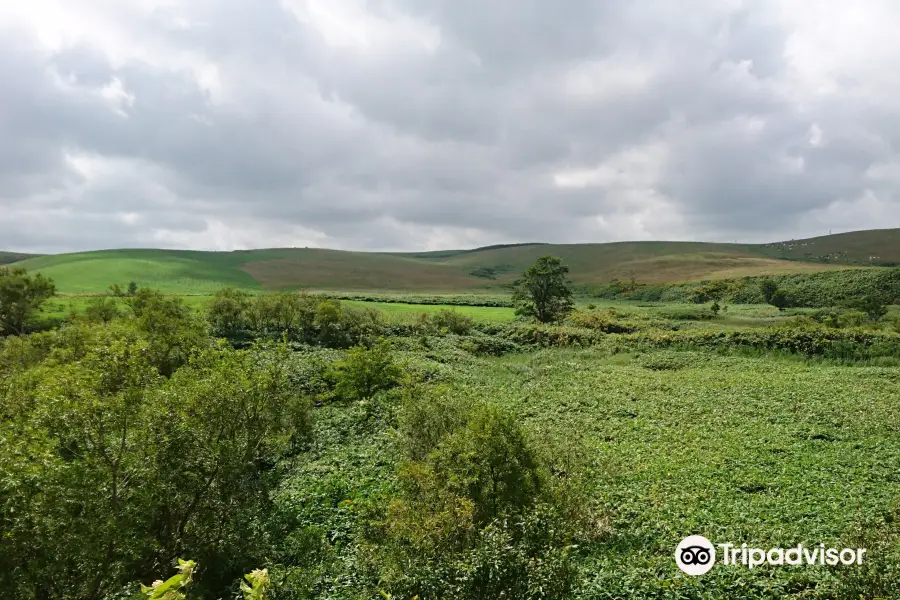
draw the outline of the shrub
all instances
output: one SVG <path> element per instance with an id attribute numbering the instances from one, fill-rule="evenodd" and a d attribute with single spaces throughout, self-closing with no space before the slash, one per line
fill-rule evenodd
<path id="1" fill-rule="evenodd" d="M 338 397 L 349 400 L 359 400 L 369 398 L 378 391 L 392 388 L 399 383 L 402 371 L 399 365 L 395 362 L 389 342 L 381 339 L 370 350 L 363 346 L 357 346 L 350 349 L 343 360 L 335 362 L 330 369 L 329 378 L 333 383 L 335 391 Z"/>
<path id="2" fill-rule="evenodd" d="M 775 294 L 778 290 L 778 284 L 770 278 L 764 278 L 759 283 L 760 290 L 763 300 L 766 304 L 770 304 Z"/>
<path id="3" fill-rule="evenodd" d="M 39 273 L 30 275 L 25 269 L 0 266 L 0 335 L 13 334 L 24 334 L 31 325 L 35 315 L 45 301 L 56 294 L 56 289 L 53 281 Z"/>
<path id="4" fill-rule="evenodd" d="M 244 291 L 230 287 L 222 289 L 217 292 L 213 301 L 207 312 L 207 318 L 214 336 L 230 338 L 237 336 L 247 328 L 249 323 L 248 314 L 251 303 L 250 295 Z"/>
<path id="5" fill-rule="evenodd" d="M 866 295 L 855 299 L 847 303 L 849 307 L 857 310 L 865 314 L 869 320 L 874 322 L 879 320 L 887 314 L 886 299 L 877 293 L 867 293 Z"/>
<path id="6" fill-rule="evenodd" d="M 861 327 L 869 321 L 869 317 L 865 312 L 857 311 L 848 311 L 840 314 L 837 318 L 838 327 Z"/>
<path id="7" fill-rule="evenodd" d="M 120 316 L 118 305 L 115 298 L 106 296 L 100 296 L 89 299 L 85 312 L 85 317 L 87 321 L 94 322 L 107 323 Z"/>
<path id="8" fill-rule="evenodd" d="M 21 352 L 26 361 L 0 361 L 9 367 L 0 396 L 0 440 L 5 440 L 0 467 L 0 527 L 4 532 L 0 566 L 0 588 L 12 597 L 97 598 L 149 573 L 185 551 L 209 565 L 203 574 L 204 584 L 219 590 L 245 569 L 264 558 L 266 537 L 259 534 L 278 478 L 272 468 L 276 459 L 310 431 L 309 403 L 294 393 L 286 372 L 287 352 L 237 351 L 222 345 L 198 351 L 167 380 L 154 363 L 150 337 L 132 323 L 119 321 L 109 325 L 83 325 L 35 338 L 36 352 Z"/>
<path id="9" fill-rule="evenodd" d="M 571 480 L 554 476 L 548 454 L 541 453 L 512 414 L 486 404 L 467 409 L 459 400 L 416 393 L 405 399 L 399 422 L 398 438 L 402 461 L 399 470 L 400 496 L 386 503 L 373 517 L 365 538 L 380 582 L 396 597 L 451 597 L 474 600 L 489 597 L 532 598 L 562 598 L 571 593 L 576 573 L 569 556 L 586 520 L 577 515 L 584 514 L 585 498 L 562 490 L 578 479 L 573 471 Z"/>
<path id="10" fill-rule="evenodd" d="M 778 308 L 779 311 L 783 311 L 784 309 L 793 305 L 792 299 L 786 291 L 782 289 L 777 289 L 771 296 L 768 303 Z"/>
<path id="11" fill-rule="evenodd" d="M 465 335 L 472 329 L 474 322 L 470 316 L 455 310 L 449 309 L 442 309 L 432 316 L 430 322 L 432 326 L 456 335 Z"/>

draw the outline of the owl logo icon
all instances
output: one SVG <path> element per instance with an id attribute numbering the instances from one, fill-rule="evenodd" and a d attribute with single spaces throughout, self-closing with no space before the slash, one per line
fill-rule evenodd
<path id="1" fill-rule="evenodd" d="M 697 535 L 691 535 L 682 540 L 678 545 L 675 552 L 675 560 L 678 567 L 684 572 L 692 576 L 701 575 L 707 573 L 715 563 L 715 547 L 707 538 Z"/>

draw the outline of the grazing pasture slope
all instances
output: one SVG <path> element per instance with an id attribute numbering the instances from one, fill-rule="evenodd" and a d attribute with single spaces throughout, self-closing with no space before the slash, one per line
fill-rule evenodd
<path id="1" fill-rule="evenodd" d="M 485 293 L 505 291 L 510 283 L 540 256 L 548 254 L 560 257 L 571 269 L 570 278 L 576 284 L 603 284 L 615 279 L 653 284 L 735 278 L 744 276 L 777 275 L 900 263 L 900 229 L 848 233 L 811 239 L 760 245 L 687 242 L 626 242 L 587 244 L 524 244 L 492 246 L 471 250 L 456 250 L 416 253 L 379 253 L 316 249 L 274 249 L 222 252 L 170 250 L 108 250 L 27 258 L 14 264 L 52 276 L 60 292 L 68 294 L 101 293 L 112 283 L 126 284 L 130 281 L 170 293 L 205 294 L 227 285 L 250 290 L 286 290 L 295 289 L 355 291 L 456 292 Z"/>

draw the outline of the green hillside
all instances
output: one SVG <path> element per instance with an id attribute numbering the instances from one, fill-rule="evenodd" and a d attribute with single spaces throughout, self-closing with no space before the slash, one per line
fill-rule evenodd
<path id="1" fill-rule="evenodd" d="M 110 250 L 36 257 L 15 264 L 42 273 L 52 278 L 60 292 L 73 294 L 102 292 L 114 283 L 124 285 L 133 280 L 141 287 L 153 287 L 171 293 L 195 294 L 210 293 L 226 285 L 251 289 L 260 287 L 259 283 L 239 268 L 240 263 L 234 253 L 203 252 L 164 250 Z"/>
<path id="2" fill-rule="evenodd" d="M 760 253 L 776 258 L 846 264 L 885 266 L 900 266 L 900 229 L 883 229 L 843 233 L 805 239 L 778 242 L 755 247 Z"/>
<path id="3" fill-rule="evenodd" d="M 540 256 L 550 254 L 561 257 L 571 269 L 570 277 L 575 284 L 601 284 L 616 279 L 656 284 L 764 275 L 783 275 L 845 268 L 849 266 L 900 263 L 900 230 L 876 230 L 761 245 L 684 242 L 625 242 L 594 244 L 524 244 L 492 246 L 478 249 L 412 253 L 374 253 L 319 249 L 275 249 L 222 252 L 167 250 L 108 250 L 34 257 L 14 264 L 52 276 L 62 294 L 100 293 L 113 283 L 124 285 L 133 280 L 141 287 L 154 287 L 172 294 L 208 294 L 225 285 L 251 290 L 304 289 L 340 291 L 400 291 L 430 293 L 495 293 L 504 291 L 513 280 Z"/>
<path id="4" fill-rule="evenodd" d="M 37 255 L 13 252 L 0 251 L 0 265 L 10 264 L 12 263 L 21 261 L 37 256 Z"/>

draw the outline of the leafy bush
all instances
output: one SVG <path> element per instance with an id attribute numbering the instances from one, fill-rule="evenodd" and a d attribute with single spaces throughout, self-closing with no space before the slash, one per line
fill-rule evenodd
<path id="1" fill-rule="evenodd" d="M 784 309 L 794 305 L 794 300 L 785 289 L 776 289 L 772 294 L 768 303 L 776 307 L 779 311 L 783 311 Z"/>
<path id="2" fill-rule="evenodd" d="M 120 316 L 118 304 L 114 298 L 106 296 L 99 296 L 90 299 L 85 310 L 85 320 L 92 322 L 96 322 L 107 323 Z"/>
<path id="3" fill-rule="evenodd" d="M 371 309 L 358 309 L 343 307 L 339 301 L 325 296 L 286 292 L 261 295 L 254 298 L 241 291 L 227 288 L 219 291 L 206 316 L 213 334 L 218 337 L 225 337 L 237 345 L 245 344 L 254 339 L 265 338 L 273 340 L 286 339 L 290 341 L 333 348 L 348 348 L 354 344 L 369 342 L 386 330 L 379 311 Z"/>
<path id="4" fill-rule="evenodd" d="M 265 537 L 260 535 L 278 474 L 272 469 L 276 459 L 306 437 L 310 430 L 309 403 L 293 391 L 287 376 L 287 351 L 235 350 L 223 345 L 195 349 L 188 362 L 167 379 L 156 362 L 153 336 L 131 322 L 120 321 L 107 325 L 78 325 L 3 347 L 0 393 L 0 527 L 4 532 L 0 566 L 0 588 L 13 597 L 96 598 L 134 579 L 142 579 L 184 552 L 210 565 L 203 574 L 203 585 L 218 590 L 265 556 Z M 145 307 L 142 317 L 154 311 Z"/>
<path id="5" fill-rule="evenodd" d="M 453 398 L 415 393 L 406 397 L 399 421 L 398 440 L 402 458 L 398 473 L 401 494 L 374 514 L 366 536 L 372 562 L 380 582 L 397 597 L 445 597 L 450 593 L 457 598 L 511 597 L 520 598 L 561 598 L 570 593 L 577 573 L 568 554 L 581 533 L 582 520 L 571 517 L 585 505 L 573 495 L 559 492 L 566 484 L 554 477 L 547 455 L 540 452 L 512 414 L 484 404 L 470 409 Z"/>
<path id="6" fill-rule="evenodd" d="M 632 289 L 619 285 L 593 286 L 587 292 L 594 297 L 643 301 L 688 302 L 716 299 L 736 304 L 768 304 L 776 290 L 781 289 L 793 300 L 793 306 L 819 308 L 842 306 L 868 296 L 875 296 L 883 306 L 900 302 L 900 268 L 885 269 L 849 269 L 776 276 L 748 277 L 717 282 L 701 282 L 661 285 L 639 284 Z M 714 283 L 717 289 L 721 284 L 725 284 L 725 290 L 720 298 L 712 298 L 706 293 Z"/>
<path id="7" fill-rule="evenodd" d="M 371 349 L 361 346 L 351 348 L 343 360 L 335 362 L 331 367 L 329 377 L 339 398 L 350 400 L 359 400 L 369 398 L 378 391 L 389 389 L 399 383 L 403 371 L 394 360 L 390 344 L 385 340 L 379 340 Z"/>
<path id="8" fill-rule="evenodd" d="M 178 573 L 164 581 L 158 580 L 149 586 L 141 585 L 141 594 L 149 600 L 190 600 L 185 590 L 191 585 L 197 566 L 195 561 L 186 561 L 178 558 Z M 244 600 L 266 600 L 267 596 L 266 591 L 269 587 L 270 581 L 267 569 L 257 569 L 245 575 L 244 580 L 239 584 Z"/>
<path id="9" fill-rule="evenodd" d="M 869 321 L 869 317 L 865 312 L 855 311 L 848 311 L 840 314 L 837 319 L 837 323 L 838 327 L 860 327 L 864 325 Z"/>
<path id="10" fill-rule="evenodd" d="M 465 335 L 472 329 L 474 321 L 471 317 L 463 313 L 449 309 L 443 309 L 432 315 L 430 321 L 432 325 L 440 330 L 445 330 L 450 333 L 458 335 Z"/>
<path id="11" fill-rule="evenodd" d="M 221 289 L 217 292 L 213 301 L 207 312 L 207 318 L 211 328 L 212 334 L 218 337 L 232 338 L 241 334 L 249 325 L 248 313 L 251 303 L 250 295 L 246 292 L 230 287 Z"/>
<path id="12" fill-rule="evenodd" d="M 30 275 L 25 269 L 0 266 L 0 335 L 17 334 L 24 334 L 32 324 L 35 315 L 45 301 L 56 294 L 56 289 L 53 281 L 39 273 Z"/>

